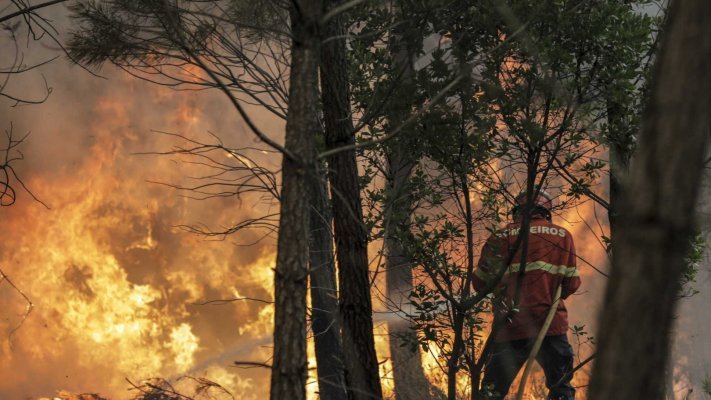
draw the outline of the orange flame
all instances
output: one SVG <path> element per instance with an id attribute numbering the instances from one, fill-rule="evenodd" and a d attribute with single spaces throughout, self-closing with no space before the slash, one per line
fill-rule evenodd
<path id="1" fill-rule="evenodd" d="M 145 180 L 180 182 L 195 171 L 163 157 L 131 156 L 133 152 L 170 149 L 174 142 L 163 136 L 145 134 L 149 129 L 166 127 L 190 135 L 239 126 L 231 120 L 217 126 L 206 123 L 199 104 L 220 105 L 210 96 L 179 96 L 174 92 L 126 80 L 122 87 L 95 97 L 93 111 L 84 121 L 65 121 L 31 137 L 32 145 L 54 145 L 58 151 L 46 160 L 29 158 L 31 167 L 23 175 L 29 187 L 53 209 L 45 210 L 25 199 L 12 207 L 0 209 L 5 236 L 0 244 L 0 266 L 35 304 L 34 312 L 11 337 L 10 333 L 20 322 L 14 311 L 24 307 L 22 300 L 7 286 L 0 286 L 0 303 L 5 311 L 0 326 L 0 398 L 51 396 L 60 389 L 72 392 L 96 392 L 110 399 L 125 399 L 134 396 L 126 379 L 136 382 L 155 377 L 173 379 L 185 374 L 213 379 L 243 400 L 264 398 L 267 373 L 230 367 L 234 360 L 267 360 L 270 355 L 271 306 L 260 303 L 239 300 L 220 307 L 193 304 L 202 301 L 243 296 L 271 300 L 273 250 L 268 240 L 252 248 L 236 247 L 233 241 L 215 242 L 181 232 L 173 226 L 188 222 L 203 222 L 216 227 L 227 226 L 244 216 L 264 212 L 259 199 L 242 198 L 256 206 L 246 208 L 232 200 L 216 200 L 220 207 L 205 207 L 206 203 L 192 202 Z M 85 144 L 83 148 L 65 148 L 61 139 L 66 137 L 68 142 Z M 47 104 L 48 112 L 61 113 L 62 105 Z M 43 162 L 61 166 L 53 170 L 43 169 Z M 247 241 L 258 238 L 258 234 L 246 232 Z M 90 126 L 90 134 L 83 134 L 79 126 Z"/>

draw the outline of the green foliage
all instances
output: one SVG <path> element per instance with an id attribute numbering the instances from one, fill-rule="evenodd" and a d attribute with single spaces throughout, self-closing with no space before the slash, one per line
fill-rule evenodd
<path id="1" fill-rule="evenodd" d="M 377 182 L 389 156 L 406 154 L 416 161 L 407 190 L 415 201 L 410 227 L 403 227 L 402 240 L 410 253 L 419 282 L 411 294 L 412 318 L 419 333 L 421 348 L 437 347 L 443 358 L 450 357 L 456 334 L 463 335 L 469 359 L 476 359 L 488 326 L 491 296 L 465 311 L 456 309 L 459 301 L 469 295 L 467 267 L 476 263 L 480 244 L 507 219 L 513 195 L 526 186 L 527 176 L 548 183 L 547 190 L 562 194 L 558 207 L 562 209 L 587 199 L 606 176 L 608 166 L 603 153 L 613 144 L 632 154 L 640 114 L 658 20 L 637 12 L 635 4 L 609 0 L 594 1 L 562 0 L 490 2 L 433 0 L 426 3 L 396 2 L 394 10 L 370 4 L 352 16 L 354 29 L 350 66 L 353 101 L 358 114 L 367 118 L 363 140 L 384 137 L 406 119 L 401 116 L 415 116 L 400 134 L 379 147 L 360 153 L 366 163 L 364 183 Z M 384 191 L 366 189 L 368 200 L 378 212 L 371 212 L 371 227 L 382 230 L 383 211 L 392 200 Z M 408 76 L 396 56 L 406 52 L 415 68 Z M 454 81 L 445 101 L 431 106 L 428 102 Z M 466 315 L 461 333 L 452 332 L 454 318 L 460 311 Z M 595 342 L 581 325 L 573 332 L 583 343 Z M 439 41 L 424 49 L 422 43 L 438 34 Z M 462 356 L 457 365 L 466 371 L 470 366 Z M 424 105 L 429 105 L 427 113 L 417 114 Z M 473 230 L 473 239 L 468 239 L 467 230 Z M 408 16 L 404 21 L 397 10 Z"/>
<path id="2" fill-rule="evenodd" d="M 702 389 L 704 394 L 710 397 L 711 397 L 711 376 L 708 375 L 703 379 L 702 384 Z"/>
<path id="3" fill-rule="evenodd" d="M 578 345 L 588 344 L 595 345 L 595 340 L 594 336 L 590 335 L 586 330 L 585 324 L 580 325 L 574 325 L 570 328 L 573 335 Z"/>
<path id="4" fill-rule="evenodd" d="M 693 288 L 691 285 L 696 282 L 696 276 L 703 261 L 706 248 L 706 242 L 705 237 L 701 234 L 697 234 L 692 237 L 689 243 L 687 255 L 685 258 L 685 267 L 680 281 L 681 283 L 681 297 L 689 297 L 699 293 L 699 291 Z"/>
<path id="5" fill-rule="evenodd" d="M 168 2 L 161 0 L 88 0 L 72 3 L 71 9 L 74 25 L 67 47 L 73 61 L 97 68 L 109 62 L 142 79 L 172 87 L 186 86 L 192 89 L 215 88 L 225 85 L 220 89 L 239 92 L 283 119 L 288 89 L 284 82 L 288 68 L 289 49 L 288 16 L 285 8 L 276 0 L 272 0 L 256 3 L 239 0 L 225 1 L 202 1 L 180 0 Z"/>

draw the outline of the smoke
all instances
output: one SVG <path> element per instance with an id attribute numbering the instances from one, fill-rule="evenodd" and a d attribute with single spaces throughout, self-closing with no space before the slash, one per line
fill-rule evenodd
<path id="1" fill-rule="evenodd" d="M 711 187 L 707 176 L 702 185 L 699 202 L 699 216 L 697 224 L 705 240 L 705 251 L 695 281 L 689 284 L 686 288 L 699 292 L 692 296 L 683 298 L 679 301 L 671 358 L 671 366 L 668 375 L 668 398 L 673 399 L 707 399 L 710 395 L 704 392 L 705 382 L 710 382 L 711 374 L 711 324 L 709 320 L 708 306 L 711 302 L 711 240 L 709 233 L 711 211 L 708 201 L 711 197 Z"/>

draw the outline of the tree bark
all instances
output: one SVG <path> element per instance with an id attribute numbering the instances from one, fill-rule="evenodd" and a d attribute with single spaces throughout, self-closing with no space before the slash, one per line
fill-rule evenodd
<path id="1" fill-rule="evenodd" d="M 307 179 L 315 174 L 315 146 L 316 136 L 320 129 L 318 117 L 318 60 L 320 45 L 317 29 L 321 12 L 321 0 L 301 0 L 298 4 L 299 9 L 291 9 L 292 41 L 289 99 L 289 109 L 286 126 L 285 148 L 295 159 L 284 156 L 283 163 L 280 221 L 275 276 L 275 301 L 274 346 L 270 396 L 272 400 L 301 400 L 306 398 L 305 386 L 307 375 L 306 344 L 306 297 L 308 270 L 309 204 L 307 189 Z"/>
<path id="2" fill-rule="evenodd" d="M 349 398 L 355 400 L 369 400 L 382 398 L 377 359 L 373 333 L 372 308 L 367 252 L 367 230 L 363 220 L 355 149 L 336 153 L 328 158 L 338 269 L 343 352 L 346 369 L 346 380 Z M 327 149 L 333 149 L 355 143 L 351 113 L 346 53 L 343 22 L 340 15 L 330 20 L 324 27 L 324 36 L 331 39 L 324 43 L 321 55 L 321 73 L 322 97 Z M 330 0 L 328 4 L 332 7 L 342 2 L 335 0 Z"/>
<path id="3" fill-rule="evenodd" d="M 312 308 L 311 316 L 319 387 L 319 399 L 324 400 L 343 400 L 347 398 L 345 382 L 343 358 L 340 335 L 340 324 L 338 316 L 338 294 L 336 288 L 335 265 L 333 250 L 333 238 L 331 226 L 332 218 L 324 173 L 309 180 L 311 200 L 310 222 L 311 226 L 310 235 L 310 288 Z"/>
<path id="4" fill-rule="evenodd" d="M 662 49 L 657 63 L 650 100 L 645 114 L 636 157 L 630 168 L 629 179 L 623 187 L 618 216 L 619 220 L 610 280 L 601 314 L 598 338 L 598 358 L 594 367 L 590 390 L 590 400 L 624 399 L 639 399 L 660 400 L 664 398 L 664 372 L 668 360 L 671 328 L 686 254 L 694 223 L 694 211 L 709 134 L 709 110 L 711 102 L 711 27 L 705 19 L 711 14 L 711 3 L 706 0 L 678 0 L 671 3 L 670 24 L 664 34 Z"/>

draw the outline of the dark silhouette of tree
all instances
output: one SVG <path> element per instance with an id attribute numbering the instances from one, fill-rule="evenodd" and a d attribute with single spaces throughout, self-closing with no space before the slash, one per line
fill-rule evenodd
<path id="1" fill-rule="evenodd" d="M 651 400 L 664 398 L 665 370 L 668 361 L 670 336 L 681 278 L 686 267 L 685 260 L 695 225 L 695 209 L 709 136 L 709 108 L 711 104 L 711 78 L 708 74 L 711 63 L 711 27 L 706 19 L 711 13 L 711 3 L 702 0 L 672 1 L 667 28 L 664 34 L 650 89 L 650 99 L 644 114 L 639 142 L 627 179 L 623 181 L 622 194 L 618 211 L 619 227 L 615 241 L 611 275 L 600 317 L 598 336 L 598 356 L 593 371 L 590 392 L 590 399 L 642 398 Z"/>
<path id="2" fill-rule="evenodd" d="M 349 398 L 353 400 L 383 398 L 374 343 L 368 255 L 367 256 L 368 231 L 363 219 L 356 155 L 354 148 L 327 156 L 333 211 L 334 235 L 338 268 L 340 319 L 342 325 L 343 361 L 346 366 L 346 380 Z M 355 144 L 355 133 L 352 120 L 346 51 L 344 19 L 342 15 L 334 15 L 325 24 L 323 31 L 326 38 L 322 48 L 320 65 L 326 149 L 331 150 Z M 331 11 L 344 2 L 337 0 L 328 2 Z"/>
<path id="3" fill-rule="evenodd" d="M 270 398 L 274 400 L 287 399 L 303 400 L 306 396 L 306 296 L 308 272 L 309 201 L 308 180 L 316 175 L 316 140 L 320 131 L 318 100 L 318 64 L 321 41 L 318 28 L 323 8 L 322 2 L 318 0 L 303 0 L 290 6 L 292 41 L 289 87 L 289 98 L 285 142 L 285 149 L 291 156 L 285 154 L 283 158 L 281 203 L 275 284 L 274 348 Z"/>

